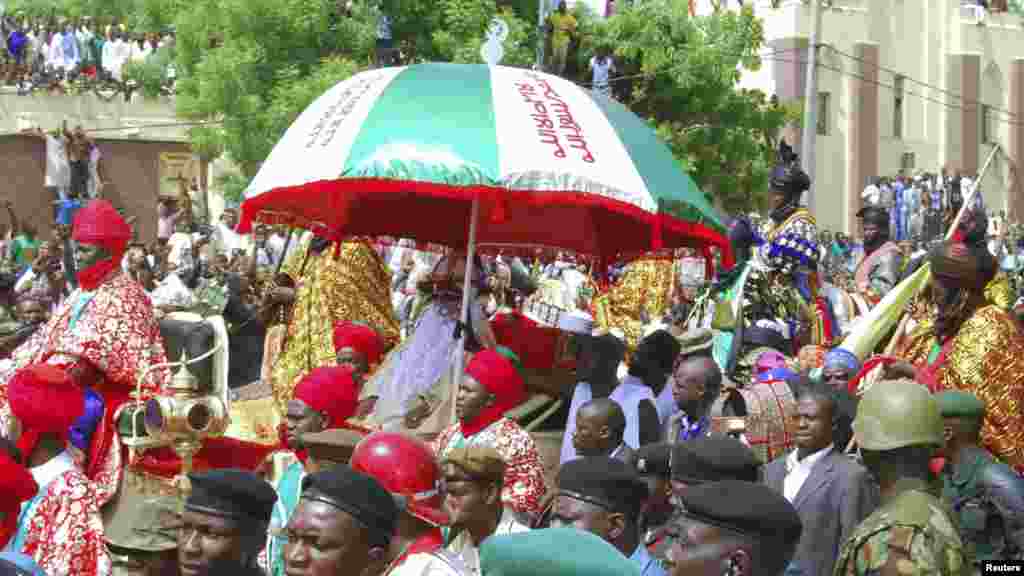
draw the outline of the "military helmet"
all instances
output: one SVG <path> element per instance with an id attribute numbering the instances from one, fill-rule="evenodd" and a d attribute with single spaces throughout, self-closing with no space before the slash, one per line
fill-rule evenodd
<path id="1" fill-rule="evenodd" d="M 862 449 L 881 451 L 919 445 L 941 446 L 943 442 L 943 424 L 936 401 L 927 389 L 911 380 L 901 379 L 880 382 L 871 387 L 860 400 L 853 426 L 856 441 Z"/>

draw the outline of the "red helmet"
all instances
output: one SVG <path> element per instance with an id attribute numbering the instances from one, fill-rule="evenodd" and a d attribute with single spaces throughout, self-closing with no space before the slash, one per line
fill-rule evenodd
<path id="1" fill-rule="evenodd" d="M 442 497 L 439 489 L 441 477 L 441 472 L 433 453 L 423 442 L 403 434 L 387 432 L 376 432 L 363 439 L 356 447 L 350 459 L 350 468 L 375 478 L 388 492 L 405 499 L 405 510 L 414 516 L 436 526 L 444 526 L 450 523 L 449 516 L 441 509 Z"/>

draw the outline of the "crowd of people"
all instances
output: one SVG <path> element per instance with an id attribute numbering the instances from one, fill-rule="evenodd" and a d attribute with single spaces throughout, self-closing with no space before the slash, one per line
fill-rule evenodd
<path id="1" fill-rule="evenodd" d="M 69 189 L 52 240 L 45 240 L 7 204 L 11 227 L 4 249 L 0 384 L 0 573 L 102 576 L 111 574 L 434 575 L 602 574 L 660 576 L 964 574 L 1024 557 L 1024 388 L 1024 333 L 1007 273 L 989 250 L 984 206 L 969 205 L 952 235 L 915 255 L 896 242 L 893 205 L 869 195 L 861 212 L 863 253 L 852 267 L 828 263 L 845 249 L 823 246 L 814 219 L 798 200 L 811 184 L 794 157 L 784 155 L 770 178 L 772 210 L 766 219 L 732 218 L 730 238 L 735 259 L 691 249 L 602 266 L 582 258 L 541 250 L 477 255 L 389 238 L 332 240 L 273 223 L 240 235 L 235 205 L 208 223 L 183 178 L 179 196 L 158 198 L 156 241 L 139 242 L 132 224 L 107 201 Z M 167 398 L 185 385 L 165 365 L 168 322 L 202 321 L 220 317 L 227 339 L 228 430 L 225 437 L 204 437 L 189 470 L 179 455 L 157 444 L 138 448 L 133 399 Z M 874 329 L 864 319 L 926 261 L 932 273 L 926 290 L 909 292 L 894 310 L 903 321 Z M 562 432 L 557 450 L 547 450 L 533 431 L 540 424 Z M 469 280 L 469 318 L 459 320 L 463 286 Z M 161 416 L 146 410 L 146 429 L 159 428 Z M 966 199 L 943 199 L 955 214 Z M 569 384 L 546 375 L 570 374 Z"/>
<path id="2" fill-rule="evenodd" d="M 171 29 L 156 33 L 131 32 L 123 23 L 112 21 L 105 23 L 95 22 L 90 18 L 33 20 L 14 15 L 2 18 L 2 30 L 6 43 L 3 80 L 10 84 L 19 84 L 35 76 L 44 76 L 53 82 L 53 87 L 60 87 L 63 80 L 69 80 L 81 75 L 120 82 L 124 81 L 126 68 L 130 63 L 145 62 L 162 50 L 174 50 L 175 32 Z"/>

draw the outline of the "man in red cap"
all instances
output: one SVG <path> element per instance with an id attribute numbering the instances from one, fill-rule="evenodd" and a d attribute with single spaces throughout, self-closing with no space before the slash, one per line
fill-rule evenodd
<path id="1" fill-rule="evenodd" d="M 90 454 L 86 474 L 95 485 L 104 503 L 116 493 L 122 475 L 123 455 L 113 425 L 113 416 L 136 387 L 139 369 L 144 366 L 166 362 L 165 351 L 151 304 L 142 287 L 121 271 L 121 261 L 132 235 L 131 227 L 108 200 L 94 200 L 75 214 L 71 238 L 77 243 L 78 289 L 69 296 L 53 314 L 49 322 L 13 352 L 10 365 L 0 371 L 0 421 L 8 414 L 6 390 L 13 375 L 17 370 L 31 364 L 44 363 L 63 368 L 78 385 L 96 390 L 103 398 L 106 410 L 97 432 L 99 439 L 93 443 L 96 454 Z M 144 397 L 157 393 L 169 379 L 169 370 L 160 369 L 151 373 L 142 385 Z"/>
<path id="2" fill-rule="evenodd" d="M 8 548 L 32 557 L 45 572 L 53 576 L 106 576 L 111 573 L 112 565 L 103 538 L 103 525 L 99 510 L 101 503 L 98 491 L 76 464 L 67 449 L 68 430 L 85 409 L 84 392 L 65 370 L 52 365 L 33 364 L 18 371 L 7 384 L 7 394 L 12 415 L 7 435 L 26 457 L 29 471 L 39 488 L 28 504 L 22 507 L 18 520 L 17 531 Z"/>
<path id="3" fill-rule="evenodd" d="M 334 347 L 338 366 L 346 367 L 351 370 L 358 387 L 361 389 L 367 378 L 376 368 L 380 364 L 385 348 L 385 342 L 378 332 L 365 324 L 347 321 L 340 321 L 334 326 L 333 339 Z M 360 405 L 357 411 L 357 417 L 364 418 L 372 412 L 377 397 L 371 396 L 364 398 L 360 397 Z"/>
<path id="4" fill-rule="evenodd" d="M 507 411 L 519 405 L 526 397 L 525 383 L 518 365 L 518 357 L 505 347 L 484 350 L 473 356 L 467 367 L 456 398 L 457 423 L 449 427 L 435 440 L 434 452 L 443 461 L 453 449 L 468 445 L 482 444 L 493 447 L 504 459 L 506 466 L 502 491 L 502 501 L 505 507 L 518 514 L 522 521 L 527 524 L 540 513 L 542 501 L 546 491 L 543 464 L 533 438 L 514 421 L 503 416 Z"/>
<path id="5" fill-rule="evenodd" d="M 465 572 L 463 563 L 453 554 L 443 549 L 444 540 L 441 527 L 450 525 L 450 516 L 442 509 L 441 470 L 429 447 L 412 437 L 394 432 L 377 432 L 363 439 L 353 452 L 350 462 L 351 469 L 376 479 L 401 505 L 396 530 L 391 540 L 388 557 L 389 563 L 382 576 L 462 576 Z"/>
<path id="6" fill-rule="evenodd" d="M 284 428 L 286 445 L 293 451 L 295 459 L 285 470 L 275 485 L 278 497 L 271 520 L 272 527 L 284 528 L 300 499 L 303 480 L 307 474 L 305 467 L 306 451 L 301 441 L 303 435 L 330 429 L 347 427 L 347 420 L 353 417 L 357 408 L 358 386 L 349 367 L 318 367 L 305 376 L 296 386 L 293 398 L 288 402 Z M 285 541 L 278 537 L 271 537 L 268 543 L 267 554 L 271 576 L 284 575 L 284 559 L 281 554 Z"/>

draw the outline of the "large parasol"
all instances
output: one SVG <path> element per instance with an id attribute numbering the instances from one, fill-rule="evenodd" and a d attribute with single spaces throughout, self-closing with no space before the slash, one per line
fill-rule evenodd
<path id="1" fill-rule="evenodd" d="M 709 202 L 650 127 L 620 104 L 558 77 L 524 69 L 483 65 L 430 63 L 366 71 L 336 85 L 307 108 L 279 141 L 247 190 L 239 229 L 246 233 L 254 221 L 300 225 L 328 238 L 386 235 L 467 248 L 471 254 L 477 242 L 553 246 L 610 259 L 619 254 L 688 246 L 699 248 L 718 246 L 728 264 L 732 257 L 725 228 Z"/>

